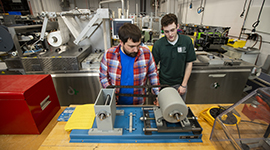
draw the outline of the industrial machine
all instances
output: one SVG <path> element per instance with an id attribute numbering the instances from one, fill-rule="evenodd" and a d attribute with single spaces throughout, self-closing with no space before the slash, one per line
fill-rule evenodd
<path id="1" fill-rule="evenodd" d="M 92 128 L 88 130 L 75 129 L 70 132 L 70 142 L 102 143 L 161 143 L 190 142 L 202 142 L 201 138 L 202 136 L 202 129 L 196 118 L 190 109 L 186 105 L 178 93 L 174 88 L 169 87 L 162 89 L 158 96 L 160 107 L 154 106 L 120 106 L 116 107 L 114 89 L 101 89 L 94 106 L 96 118 Z"/>
<path id="2" fill-rule="evenodd" d="M 221 46 L 225 44 L 227 44 L 229 37 L 228 39 L 228 35 L 230 27 L 226 27 L 210 26 L 199 25 L 189 24 L 181 24 L 180 26 L 181 30 L 182 28 L 183 34 L 194 36 L 194 42 L 195 40 L 194 47 L 195 47 L 199 50 L 210 51 L 221 51 Z"/>
<path id="3" fill-rule="evenodd" d="M 98 39 L 89 37 L 97 36 L 95 33 L 103 22 L 103 27 L 102 32 L 104 32 L 109 26 L 104 19 L 109 19 L 109 9 L 97 9 L 96 14 L 87 9 L 74 9 L 74 10 L 63 12 L 42 12 L 41 15 L 43 19 L 43 24 L 38 26 L 28 26 L 10 27 L 9 30 L 14 40 L 16 50 L 14 55 L 20 58 L 13 57 L 7 60 L 7 64 L 8 68 L 13 69 L 12 60 L 16 60 L 20 59 L 25 73 L 55 73 L 78 72 L 82 69 L 81 62 L 91 53 L 96 49 L 105 49 L 103 41 L 106 43 L 111 35 L 102 34 L 103 36 L 102 42 L 97 42 Z M 52 28 L 51 24 L 55 24 Z M 34 30 L 28 30 L 30 29 L 36 29 Z M 99 43 L 102 46 L 98 46 Z M 96 33 L 100 34 L 100 32 Z"/>
<path id="4" fill-rule="evenodd" d="M 19 71 L 23 74 L 51 74 L 53 78 L 54 83 L 59 99 L 61 105 L 79 104 L 91 102 L 89 98 L 94 100 L 98 94 L 100 88 L 101 88 L 98 77 L 99 67 L 91 67 L 96 61 L 100 61 L 101 57 L 105 50 L 111 46 L 111 39 L 109 9 L 105 8 L 100 8 L 95 11 L 91 11 L 88 9 L 76 9 L 78 8 L 69 11 L 55 12 L 44 12 L 40 13 L 40 17 L 43 18 L 43 24 L 24 26 L 15 26 L 1 29 L 10 36 L 5 36 L 5 42 L 0 43 L 5 50 L 6 55 L 4 59 L 8 70 Z M 11 43 L 8 45 L 3 45 L 5 43 Z M 94 58 L 98 58 L 93 62 Z M 3 37 L 1 31 L 1 37 Z"/>

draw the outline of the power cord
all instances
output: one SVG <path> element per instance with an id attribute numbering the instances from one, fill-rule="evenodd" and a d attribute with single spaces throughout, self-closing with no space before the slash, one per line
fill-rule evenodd
<path id="1" fill-rule="evenodd" d="M 244 16 L 246 4 L 247 0 L 245 0 L 244 7 L 243 5 L 243 10 L 240 16 L 242 18 Z"/>
<path id="2" fill-rule="evenodd" d="M 201 0 L 200 8 L 199 6 L 197 9 L 198 14 L 202 13 L 204 11 L 204 7 L 202 7 L 203 0 Z"/>
<path id="3" fill-rule="evenodd" d="M 263 0 L 262 5 L 260 9 L 260 11 L 256 22 L 253 23 L 252 28 L 253 26 L 252 32 L 255 32 L 255 28 L 259 25 L 260 21 L 260 18 L 261 14 L 265 1 L 266 0 Z"/>

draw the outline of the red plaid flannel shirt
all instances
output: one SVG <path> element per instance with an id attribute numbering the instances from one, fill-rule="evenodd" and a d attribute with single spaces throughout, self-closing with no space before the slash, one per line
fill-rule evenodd
<path id="1" fill-rule="evenodd" d="M 145 85 L 148 77 L 151 85 L 159 85 L 159 81 L 156 64 L 155 65 L 154 59 L 150 50 L 144 47 L 140 47 L 134 63 L 134 85 Z M 100 67 L 100 81 L 103 88 L 105 88 L 110 85 L 120 85 L 121 77 L 121 68 L 120 47 L 120 43 L 119 45 L 111 48 L 106 51 L 102 59 Z M 145 99 L 141 97 L 134 97 L 133 100 L 133 104 L 143 104 Z M 139 88 L 134 88 L 134 94 L 145 94 L 145 89 Z M 159 88 L 152 88 L 156 95 L 159 91 Z M 120 89 L 116 87 L 116 93 L 119 93 Z"/>

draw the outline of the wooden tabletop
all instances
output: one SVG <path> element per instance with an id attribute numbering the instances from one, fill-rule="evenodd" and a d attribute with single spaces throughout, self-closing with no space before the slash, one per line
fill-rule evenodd
<path id="1" fill-rule="evenodd" d="M 58 122 L 44 141 L 39 148 L 39 150 L 55 149 L 59 150 L 63 149 L 64 150 L 71 150 L 77 149 L 75 150 L 93 149 L 97 150 L 96 149 L 100 150 L 105 149 L 115 150 L 124 149 L 132 149 L 130 150 L 144 149 L 144 148 L 148 150 L 153 149 L 157 150 L 162 149 L 162 150 L 166 149 L 198 149 L 203 150 L 218 149 L 216 148 L 214 143 L 212 143 L 209 139 L 211 133 L 212 127 L 203 119 L 199 117 L 199 113 L 203 110 L 212 106 L 217 106 L 217 104 L 190 104 L 186 106 L 189 106 L 194 114 L 194 115 L 198 117 L 198 121 L 203 129 L 202 136 L 202 143 L 69 143 L 70 138 L 69 137 L 70 132 L 65 131 L 64 129 L 66 122 Z"/>
<path id="2" fill-rule="evenodd" d="M 30 134 L 25 135 L 25 134 L 18 135 L 8 134 L 0 135 L 0 150 L 36 150 L 40 147 L 43 142 L 47 137 L 55 126 L 56 126 L 58 122 L 57 121 L 58 116 L 63 112 L 66 107 L 61 107 L 61 108 L 54 117 L 40 135 L 36 134 L 28 135 Z"/>

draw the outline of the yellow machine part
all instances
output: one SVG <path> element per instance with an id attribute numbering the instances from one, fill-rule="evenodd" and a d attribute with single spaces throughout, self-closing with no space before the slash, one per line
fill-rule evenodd
<path id="1" fill-rule="evenodd" d="M 245 46 L 246 42 L 247 41 L 239 40 L 234 41 L 236 40 L 234 39 L 228 39 L 228 43 L 227 44 L 228 46 L 232 46 L 234 48 L 243 48 Z"/>
<path id="2" fill-rule="evenodd" d="M 153 45 L 147 45 L 147 46 L 152 53 L 152 51 Z"/>
<path id="3" fill-rule="evenodd" d="M 209 124 L 209 125 L 213 126 L 215 119 L 215 117 L 214 119 L 210 113 L 210 110 L 214 108 L 215 108 L 219 109 L 221 107 L 217 106 L 214 106 L 209 108 L 202 110 L 204 111 L 201 111 L 199 115 L 206 120 Z M 241 120 L 241 118 L 235 114 L 233 114 L 236 118 L 237 119 L 237 123 L 235 124 L 227 124 L 223 123 L 227 126 L 233 126 L 237 124 L 239 124 L 239 123 Z M 221 119 L 222 120 L 226 120 L 227 116 L 226 114 L 222 116 Z"/>

